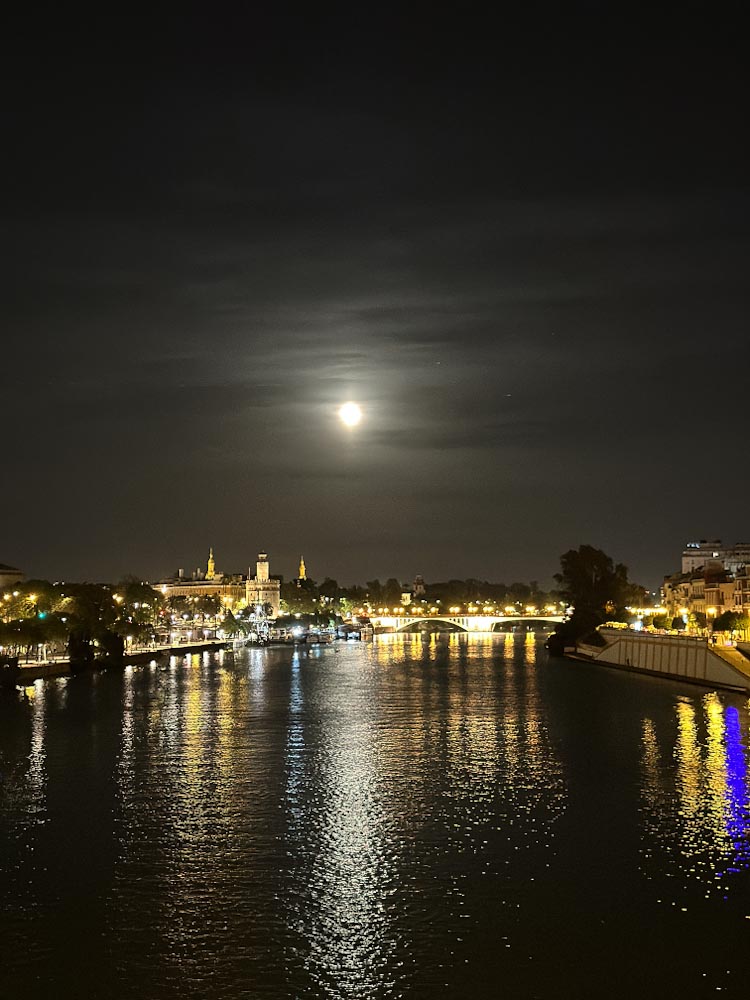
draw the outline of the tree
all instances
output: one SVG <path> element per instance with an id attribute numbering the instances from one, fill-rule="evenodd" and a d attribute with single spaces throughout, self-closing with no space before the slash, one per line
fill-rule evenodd
<path id="1" fill-rule="evenodd" d="M 219 597 L 212 595 L 204 595 L 199 597 L 195 605 L 195 612 L 203 617 L 217 617 L 221 604 Z"/>
<path id="2" fill-rule="evenodd" d="M 188 599 L 184 596 L 175 596 L 170 597 L 167 602 L 167 607 L 170 613 L 179 617 L 188 612 Z"/>
<path id="3" fill-rule="evenodd" d="M 342 619 L 350 619 L 353 613 L 355 606 L 354 602 L 349 597 L 340 597 L 337 603 L 338 611 Z"/>
<path id="4" fill-rule="evenodd" d="M 563 599 L 573 606 L 576 612 L 600 619 L 600 623 L 617 614 L 623 613 L 631 588 L 627 575 L 627 567 L 622 564 L 614 564 L 612 559 L 603 551 L 587 545 L 582 545 L 576 550 L 569 550 L 560 557 L 561 572 L 555 575 L 555 579 L 561 586 L 560 592 Z"/>
<path id="5" fill-rule="evenodd" d="M 318 605 L 318 591 L 314 580 L 308 579 L 301 581 L 282 582 L 280 595 L 283 608 L 291 614 L 302 614 L 314 612 Z"/>
<path id="6" fill-rule="evenodd" d="M 33 648 L 44 643 L 43 624 L 38 619 L 29 617 L 15 620 L 3 625 L 2 643 L 15 650 L 19 654 L 23 651 L 24 656 L 28 659 Z"/>
<path id="7" fill-rule="evenodd" d="M 355 606 L 359 606 L 363 604 L 367 596 L 365 588 L 358 585 L 353 585 L 352 587 L 346 588 L 342 588 L 340 591 L 340 597 L 347 599 Z"/>
<path id="8" fill-rule="evenodd" d="M 241 635 L 246 635 L 248 630 L 247 625 L 243 622 L 238 621 L 234 616 L 230 610 L 227 610 L 222 624 L 222 628 L 225 635 L 231 638 Z"/>
<path id="9" fill-rule="evenodd" d="M 114 587 L 113 598 L 120 607 L 124 615 L 132 621 L 144 624 L 156 624 L 165 605 L 165 600 L 162 593 L 134 576 L 126 576 Z"/>
<path id="10" fill-rule="evenodd" d="M 339 589 L 337 581 L 334 579 L 326 577 L 320 585 L 318 589 L 319 595 L 333 601 L 337 598 Z"/>
<path id="11" fill-rule="evenodd" d="M 111 627 L 107 632 L 115 634 L 123 640 L 131 640 L 136 645 L 140 645 L 147 642 L 153 637 L 153 626 L 146 623 L 134 621 L 124 617 L 114 622 Z M 98 637 L 99 644 L 104 645 L 102 637 Z"/>
<path id="12" fill-rule="evenodd" d="M 707 628 L 707 617 L 705 613 L 697 611 L 689 614 L 689 624 L 693 629 L 704 630 Z"/>
<path id="13" fill-rule="evenodd" d="M 713 631 L 733 633 L 737 631 L 746 631 L 750 626 L 750 618 L 746 615 L 740 612 L 728 610 L 719 615 L 713 622 Z"/>
<path id="14" fill-rule="evenodd" d="M 567 645 L 572 645 L 578 639 L 595 630 L 597 626 L 608 620 L 627 621 L 625 609 L 632 586 L 628 580 L 627 569 L 623 564 L 614 564 L 612 559 L 603 551 L 587 545 L 582 545 L 576 550 L 569 550 L 560 557 L 561 572 L 555 575 L 555 579 L 560 586 L 560 596 L 575 609 L 569 620 L 558 625 L 548 643 L 548 648 L 555 653 L 561 653 Z"/>
<path id="15" fill-rule="evenodd" d="M 530 598 L 532 594 L 532 590 L 530 586 L 520 582 L 513 582 L 509 588 L 509 592 L 512 602 L 517 602 L 526 603 Z"/>

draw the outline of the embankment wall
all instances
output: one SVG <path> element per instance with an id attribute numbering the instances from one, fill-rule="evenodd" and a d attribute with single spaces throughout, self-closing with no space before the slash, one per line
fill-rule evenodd
<path id="1" fill-rule="evenodd" d="M 686 680 L 711 686 L 750 690 L 750 660 L 747 674 L 734 666 L 711 648 L 705 639 L 638 632 L 627 630 L 601 628 L 599 632 L 608 644 L 603 647 L 579 645 L 577 652 L 597 662 L 666 677 Z"/>

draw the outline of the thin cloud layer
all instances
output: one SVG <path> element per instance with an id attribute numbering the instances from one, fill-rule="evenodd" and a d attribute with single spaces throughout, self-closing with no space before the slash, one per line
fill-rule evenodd
<path id="1" fill-rule="evenodd" d="M 4 523 L 14 525 L 5 558 L 40 574 L 96 577 L 134 570 L 152 578 L 199 558 L 211 543 L 239 566 L 262 544 L 288 574 L 301 550 L 319 570 L 346 579 L 410 573 L 550 578 L 560 551 L 582 541 L 606 544 L 650 584 L 671 568 L 686 535 L 743 534 L 748 471 L 737 459 L 737 434 L 745 424 L 743 397 L 723 370 L 744 355 L 747 310 L 748 194 L 731 123 L 731 59 L 701 84 L 683 80 L 692 103 L 689 117 L 663 80 L 663 50 L 644 51 L 636 84 L 592 51 L 578 59 L 541 39 L 536 63 L 506 45 L 490 62 L 476 37 L 464 57 L 452 46 L 400 48 L 390 63 L 382 58 L 380 29 L 359 38 L 357 58 L 336 32 L 308 49 L 295 35 L 274 59 L 259 45 L 250 57 L 210 26 L 196 62 L 181 57 L 181 29 L 162 50 L 150 48 L 138 71 L 118 42 L 107 60 L 95 45 L 50 87 L 42 72 L 15 118 L 13 194 L 5 232 L 13 251 L 3 276 L 6 404 L 18 428 L 3 450 L 13 484 L 0 501 Z M 349 397 L 361 403 L 366 417 L 353 434 L 340 427 L 334 410 Z M 701 488 L 711 470 L 731 470 L 733 489 L 721 497 Z M 328 66 L 309 58 L 318 51 L 332 52 Z M 695 488 L 683 492 L 686 462 Z"/>

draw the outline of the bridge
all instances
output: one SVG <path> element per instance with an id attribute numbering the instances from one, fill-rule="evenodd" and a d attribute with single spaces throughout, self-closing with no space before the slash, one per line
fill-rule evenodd
<path id="1" fill-rule="evenodd" d="M 500 615 L 484 614 L 462 615 L 439 614 L 423 615 L 372 615 L 371 620 L 375 630 L 400 632 L 411 631 L 429 631 L 440 630 L 441 624 L 447 630 L 471 633 L 509 631 L 516 626 L 533 627 L 537 629 L 550 628 L 565 619 L 563 615 Z"/>

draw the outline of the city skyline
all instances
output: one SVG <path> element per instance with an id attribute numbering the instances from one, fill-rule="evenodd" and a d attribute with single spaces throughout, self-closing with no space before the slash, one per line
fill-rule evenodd
<path id="1" fill-rule="evenodd" d="M 408 588 L 418 580 L 421 585 L 444 583 L 451 581 L 473 580 L 494 585 L 535 584 L 540 590 L 553 592 L 558 585 L 554 578 L 559 565 L 546 577 L 530 575 L 526 573 L 482 576 L 449 570 L 441 576 L 430 576 L 416 570 L 398 574 L 388 568 L 380 573 L 361 572 L 354 578 L 340 578 L 323 564 L 316 572 L 305 571 L 304 578 L 319 584 L 325 581 L 334 581 L 343 589 L 366 587 L 368 580 L 384 582 L 394 579 Z M 196 565 L 183 559 L 182 564 L 152 576 L 124 571 L 98 581 L 84 577 L 88 582 L 111 583 L 124 579 L 139 579 L 154 586 L 169 581 L 177 581 L 183 579 L 187 582 L 200 580 L 252 578 L 255 573 L 252 560 L 245 567 L 237 560 L 224 561 L 216 558 L 215 546 L 209 546 L 202 565 L 199 559 Z M 723 544 L 719 538 L 710 543 L 705 540 L 687 542 L 682 551 L 682 573 L 687 563 L 702 569 L 705 562 L 712 566 L 716 564 L 715 556 L 721 556 L 720 562 L 734 570 L 736 561 L 744 568 L 748 543 Z M 273 568 L 270 578 L 292 583 L 307 561 L 302 554 L 292 558 L 295 568 L 286 573 L 288 560 L 268 559 Z M 632 582 L 644 587 L 657 596 L 670 577 L 679 576 L 679 558 L 673 553 L 673 566 L 653 583 L 630 575 Z M 49 577 L 28 572 L 23 567 L 0 564 L 0 569 L 12 573 L 18 572 L 20 580 L 52 580 L 76 582 L 71 576 Z M 269 554 L 261 548 L 257 558 L 268 558 Z M 712 551 L 718 545 L 722 552 Z M 732 553 L 738 554 L 732 563 Z"/>

